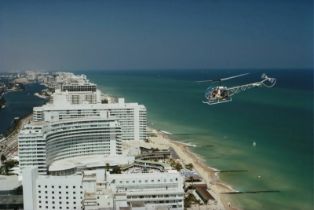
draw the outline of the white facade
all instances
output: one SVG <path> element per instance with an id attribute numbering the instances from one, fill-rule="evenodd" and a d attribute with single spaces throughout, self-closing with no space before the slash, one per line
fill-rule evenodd
<path id="1" fill-rule="evenodd" d="M 23 190 L 24 210 L 40 210 L 47 209 L 51 210 L 55 209 L 62 210 L 69 210 L 81 209 L 82 205 L 81 201 L 82 201 L 84 191 L 83 190 L 81 185 L 82 181 L 82 177 L 78 175 L 68 176 L 54 176 L 38 175 L 36 167 L 28 167 L 23 170 Z"/>
<path id="2" fill-rule="evenodd" d="M 56 87 L 54 94 L 52 95 L 50 103 L 42 106 L 33 108 L 33 121 L 56 121 L 66 119 L 82 118 L 91 116 L 96 117 L 101 116 L 105 113 L 109 112 L 109 114 L 117 119 L 120 124 L 122 133 L 122 140 L 144 140 L 148 137 L 146 133 L 147 121 L 146 110 L 145 106 L 137 103 L 125 103 L 124 99 L 120 98 L 117 103 L 102 103 L 101 98 L 101 93 L 95 84 L 89 82 L 85 75 L 75 75 L 71 73 L 61 72 L 56 73 L 55 81 Z"/>
<path id="3" fill-rule="evenodd" d="M 157 209 L 162 207 L 166 207 L 166 209 L 174 209 L 178 210 L 183 209 L 184 194 L 183 187 L 184 180 L 178 172 L 166 172 L 164 173 L 151 173 L 117 174 L 109 174 L 106 181 L 111 184 L 112 189 L 117 193 L 121 194 L 125 193 L 127 198 L 127 202 L 131 203 L 143 203 L 146 209 Z"/>
<path id="4" fill-rule="evenodd" d="M 113 156 L 122 154 L 121 141 L 121 130 L 118 122 L 114 119 L 103 117 L 93 118 L 88 116 L 84 119 L 61 120 L 53 122 L 35 122 L 25 125 L 23 129 L 20 132 L 18 137 L 20 168 L 22 169 L 28 166 L 38 166 L 38 172 L 42 174 L 48 173 L 47 172 L 49 165 L 58 160 L 74 157 L 79 157 L 91 155 L 98 155 Z"/>
<path id="5" fill-rule="evenodd" d="M 125 174 L 111 174 L 107 173 L 103 170 L 84 171 L 82 175 L 62 176 L 50 176 L 38 175 L 35 168 L 27 168 L 23 173 L 23 188 L 29 192 L 33 192 L 33 195 L 27 194 L 24 197 L 24 210 L 55 209 L 75 209 L 98 210 L 102 209 L 113 210 L 125 209 L 144 210 L 164 209 L 181 210 L 184 208 L 183 203 L 184 197 L 183 182 L 183 177 L 177 172 L 153 173 Z"/>
<path id="6" fill-rule="evenodd" d="M 53 103 L 49 103 L 40 107 L 34 107 L 33 112 L 33 120 L 37 122 L 44 121 L 57 121 L 65 119 L 72 119 L 88 117 L 100 117 L 104 116 L 108 113 L 118 121 L 121 127 L 122 136 L 122 140 L 145 140 L 147 137 L 146 130 L 147 124 L 146 107 L 137 103 L 125 103 L 124 99 L 120 98 L 118 103 L 106 104 L 99 103 L 91 104 L 72 104 L 67 101 L 67 93 L 60 92 L 53 95 Z"/>

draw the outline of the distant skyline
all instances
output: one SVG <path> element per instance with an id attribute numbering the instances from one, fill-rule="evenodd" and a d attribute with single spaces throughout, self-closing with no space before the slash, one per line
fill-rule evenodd
<path id="1" fill-rule="evenodd" d="M 197 0 L 193 1 L 183 0 L 156 1 L 148 0 L 121 1 L 89 0 L 35 1 L 1 0 L 0 5 L 0 72 L 6 71 L 41 70 L 70 70 L 107 69 L 111 70 L 122 69 L 196 69 L 277 68 L 313 68 L 313 0 L 250 0 Z"/>

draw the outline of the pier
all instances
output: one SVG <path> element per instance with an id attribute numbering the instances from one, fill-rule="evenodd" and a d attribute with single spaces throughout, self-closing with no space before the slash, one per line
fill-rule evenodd
<path id="1" fill-rule="evenodd" d="M 248 170 L 238 169 L 234 169 L 236 170 L 216 170 L 213 172 L 226 173 L 233 173 L 244 172 L 248 172 Z"/>
<path id="2" fill-rule="evenodd" d="M 250 194 L 265 193 L 278 193 L 281 191 L 279 190 L 253 190 L 249 191 L 242 191 L 226 192 L 222 192 L 219 194 Z"/>

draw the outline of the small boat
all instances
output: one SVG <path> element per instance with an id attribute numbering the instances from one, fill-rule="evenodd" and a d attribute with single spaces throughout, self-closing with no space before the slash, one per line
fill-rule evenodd
<path id="1" fill-rule="evenodd" d="M 256 147 L 256 143 L 257 142 L 253 141 L 252 146 L 255 147 Z"/>

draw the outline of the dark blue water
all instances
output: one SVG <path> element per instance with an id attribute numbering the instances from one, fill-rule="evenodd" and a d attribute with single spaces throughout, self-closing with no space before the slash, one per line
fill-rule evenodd
<path id="1" fill-rule="evenodd" d="M 39 98 L 35 96 L 34 97 L 34 93 L 39 92 L 45 87 L 41 85 L 36 83 L 34 84 L 29 84 L 25 85 L 25 91 L 20 91 L 10 92 L 6 93 L 5 98 L 6 102 L 5 107 L 4 109 L 0 109 L 0 134 L 4 134 L 12 125 L 15 117 L 22 117 L 31 113 L 34 106 L 39 106 L 45 103 L 45 100 Z"/>
<path id="2" fill-rule="evenodd" d="M 173 136 L 182 141 L 196 144 L 195 152 L 203 157 L 209 165 L 221 169 L 243 169 L 249 171 L 244 173 L 231 173 L 221 174 L 221 178 L 238 190 L 279 190 L 279 193 L 259 194 L 246 194 L 228 197 L 232 203 L 246 209 L 312 209 L 313 205 L 313 70 L 270 70 L 266 72 L 269 76 L 277 78 L 277 85 L 272 89 L 263 88 L 253 89 L 234 96 L 231 103 L 209 106 L 201 103 L 207 84 L 196 84 L 194 80 L 214 79 L 248 72 L 244 70 L 189 70 L 137 71 L 94 71 L 85 72 L 89 78 L 100 86 L 103 91 L 113 95 L 124 96 L 128 102 L 134 101 L 142 103 L 147 107 L 149 120 L 155 128 L 166 130 L 175 134 L 186 133 L 184 136 L 177 135 Z M 248 71 L 251 75 L 223 83 L 223 85 L 229 86 L 242 84 L 259 80 L 263 70 Z M 251 146 L 253 141 L 257 143 L 256 147 Z"/>

